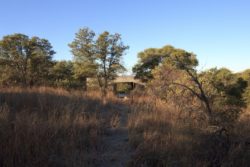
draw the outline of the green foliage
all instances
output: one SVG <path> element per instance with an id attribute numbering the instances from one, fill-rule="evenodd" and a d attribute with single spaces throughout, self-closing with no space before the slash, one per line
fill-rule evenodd
<path id="1" fill-rule="evenodd" d="M 217 120 L 217 122 L 225 123 L 229 124 L 235 121 L 238 117 L 242 110 L 246 105 L 243 96 L 243 94 L 247 86 L 247 82 L 241 78 L 238 77 L 238 75 L 233 73 L 229 70 L 225 68 L 217 69 L 218 68 L 213 68 L 208 70 L 201 73 L 200 76 L 204 84 L 204 88 L 208 94 L 211 103 L 213 108 L 214 114 Z"/>
<path id="2" fill-rule="evenodd" d="M 222 124 L 231 122 L 236 120 L 245 105 L 243 94 L 248 83 L 243 79 L 234 74 L 229 70 L 224 68 L 220 69 L 211 69 L 198 74 L 196 67 L 199 64 L 195 54 L 186 51 L 181 49 L 176 49 L 172 47 L 166 52 L 167 53 L 162 59 L 160 63 L 150 72 L 154 79 L 150 83 L 150 87 L 157 96 L 167 101 L 171 101 L 184 110 L 192 111 L 197 110 L 203 110 L 208 117 L 211 123 Z"/>
<path id="3" fill-rule="evenodd" d="M 52 49 L 52 47 L 48 40 L 35 37 L 30 38 L 23 34 L 14 34 L 12 35 L 8 35 L 3 37 L 3 38 L 0 42 L 0 60 L 1 70 L 7 72 L 1 76 L 2 80 L 2 84 L 16 84 L 25 86 L 30 85 L 36 84 L 38 85 L 47 83 L 50 68 L 53 66 L 52 57 L 55 53 Z"/>
<path id="4" fill-rule="evenodd" d="M 99 81 L 100 87 L 106 89 L 108 85 L 108 82 L 116 77 L 118 72 L 119 73 L 125 71 L 125 67 L 121 64 L 121 59 L 124 53 L 128 48 L 128 46 L 126 46 L 121 42 L 121 38 L 120 34 L 116 34 L 112 35 L 107 32 L 103 32 L 98 38 L 96 41 L 96 57 L 98 64 L 97 76 Z"/>
<path id="5" fill-rule="evenodd" d="M 71 61 L 60 61 L 56 62 L 51 71 L 50 76 L 52 83 L 51 81 L 51 85 L 58 87 L 63 87 L 69 89 L 77 89 L 81 88 L 86 89 L 86 80 L 82 80 L 79 78 L 75 77 L 74 70 L 74 63 Z"/>
<path id="6" fill-rule="evenodd" d="M 221 96 L 221 100 L 213 100 L 220 105 L 227 105 L 227 104 L 239 106 L 244 107 L 245 104 L 242 96 L 246 87 L 247 87 L 247 82 L 241 78 L 238 78 L 236 74 L 234 74 L 229 70 L 225 68 L 218 69 L 214 68 L 209 70 L 205 71 L 201 74 L 201 77 L 212 86 L 215 92 L 213 93 Z"/>
<path id="7" fill-rule="evenodd" d="M 168 56 L 165 57 L 161 64 L 159 64 L 153 71 L 152 69 L 152 74 L 154 78 L 150 83 L 150 87 L 157 96 L 166 101 L 173 103 L 181 108 L 185 111 L 192 111 L 198 109 L 196 104 L 194 105 L 194 101 L 199 101 L 205 108 L 204 112 L 208 115 L 212 114 L 211 113 L 211 108 L 209 103 L 207 97 L 206 93 L 204 91 L 199 79 L 195 68 L 198 64 L 198 61 L 193 53 L 190 53 L 181 49 L 176 49 L 172 47 L 168 52 Z"/>
<path id="8" fill-rule="evenodd" d="M 133 72 L 135 73 L 136 77 L 146 82 L 154 78 L 152 73 L 154 69 L 160 65 L 165 61 L 167 61 L 167 63 L 171 64 L 179 68 L 184 68 L 180 66 L 197 66 L 198 62 L 194 54 L 192 53 L 187 52 L 181 49 L 177 49 L 172 46 L 168 45 L 161 48 L 153 48 L 147 49 L 142 52 L 141 51 L 138 55 L 139 61 L 133 68 Z"/>
<path id="9" fill-rule="evenodd" d="M 173 48 L 172 46 L 166 46 L 164 47 L 159 49 L 157 48 L 150 48 L 143 51 L 138 54 L 139 61 L 132 69 L 135 74 L 136 78 L 138 78 L 145 82 L 146 82 L 150 80 L 154 78 L 153 77 L 152 70 L 156 68 L 161 62 L 162 64 L 163 59 L 168 56 L 170 52 Z"/>
<path id="10" fill-rule="evenodd" d="M 56 79 L 59 80 L 71 79 L 73 75 L 73 63 L 70 61 L 58 61 L 53 67 L 53 74 Z"/>
<path id="11" fill-rule="evenodd" d="M 250 105 L 250 86 L 248 86 L 245 91 L 244 94 L 244 99 L 248 106 Z"/>
<path id="12" fill-rule="evenodd" d="M 175 49 L 173 48 L 172 50 L 166 58 L 165 62 L 164 63 L 170 64 L 178 69 L 183 70 L 194 70 L 194 69 L 198 64 L 198 60 L 196 59 L 196 55 L 194 54 L 181 49 Z"/>
<path id="13" fill-rule="evenodd" d="M 95 46 L 94 41 L 95 33 L 91 30 L 87 28 L 83 28 L 85 29 L 80 29 L 79 32 L 75 34 L 75 38 L 73 42 L 69 44 L 69 46 L 74 57 L 74 67 L 73 65 L 74 70 L 74 74 L 76 78 L 82 78 L 91 77 L 95 75 L 96 73 L 97 65 L 95 61 L 95 52 L 94 48 Z"/>
<path id="14" fill-rule="evenodd" d="M 240 77 L 244 79 L 245 80 L 249 81 L 250 79 L 250 69 L 247 69 L 242 72 L 236 73 L 238 77 Z"/>
<path id="15" fill-rule="evenodd" d="M 147 49 L 142 52 L 141 51 L 138 55 L 139 61 L 132 69 L 135 74 L 136 74 L 136 78 L 138 78 L 145 82 L 150 81 L 148 80 L 153 79 L 152 70 L 159 65 L 162 60 L 163 56 L 164 55 L 160 54 L 160 49 L 149 48 L 151 49 Z"/>
<path id="16" fill-rule="evenodd" d="M 94 32 L 88 28 L 84 28 L 79 30 L 79 31 L 76 35 L 76 37 L 73 42 L 69 45 L 74 56 L 74 73 L 77 78 L 97 77 L 98 79 L 99 85 L 102 90 L 104 96 L 106 96 L 106 91 L 109 81 L 113 79 L 118 75 L 116 74 L 125 70 L 121 63 L 121 60 L 124 53 L 128 48 L 128 46 L 125 46 L 121 40 L 121 34 L 111 34 L 106 31 L 101 34 L 96 38 Z"/>
<path id="17" fill-rule="evenodd" d="M 131 84 L 123 83 L 117 83 L 116 91 L 122 93 L 128 93 L 129 91 L 130 89 L 131 91 L 131 86 L 132 88 Z"/>
<path id="18" fill-rule="evenodd" d="M 250 69 L 248 69 L 242 72 L 237 74 L 238 76 L 242 78 L 246 81 L 247 81 L 248 86 L 247 87 L 243 95 L 245 101 L 248 106 L 250 105 Z"/>

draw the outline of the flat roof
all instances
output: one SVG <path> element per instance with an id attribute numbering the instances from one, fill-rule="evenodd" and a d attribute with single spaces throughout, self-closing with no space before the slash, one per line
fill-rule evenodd
<path id="1" fill-rule="evenodd" d="M 134 83 L 142 85 L 144 85 L 144 83 L 142 83 L 139 79 L 135 79 L 135 77 L 133 76 L 120 76 L 116 77 L 113 81 L 113 83 Z"/>

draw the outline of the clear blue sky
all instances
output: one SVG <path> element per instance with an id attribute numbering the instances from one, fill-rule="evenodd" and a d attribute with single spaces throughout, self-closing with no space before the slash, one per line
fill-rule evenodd
<path id="1" fill-rule="evenodd" d="M 130 68 L 137 62 L 137 53 L 149 47 L 161 47 L 168 44 L 196 53 L 198 57 L 200 64 L 199 68 L 205 69 L 212 67 L 227 67 L 234 71 L 241 71 L 250 67 L 250 0 L 122 0 L 37 0 L 1 0 L 0 5 L 0 39 L 5 35 L 16 33 L 23 33 L 32 36 L 38 36 L 49 40 L 57 53 L 54 58 L 58 60 L 64 59 L 68 60 L 72 58 L 68 45 L 74 38 L 74 34 L 82 27 L 88 27 L 99 33 L 106 30 L 112 33 L 118 32 L 122 34 L 123 42 L 131 47 L 130 48 L 124 58 L 125 65 Z"/>

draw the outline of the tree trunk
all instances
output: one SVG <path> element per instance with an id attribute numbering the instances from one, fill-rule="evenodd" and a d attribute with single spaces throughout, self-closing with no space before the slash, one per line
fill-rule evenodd
<path id="1" fill-rule="evenodd" d="M 87 91 L 87 79 L 88 78 L 85 77 L 81 78 L 81 80 L 83 87 L 83 91 Z"/>
<path id="2" fill-rule="evenodd" d="M 102 93 L 101 91 L 102 95 L 102 104 L 105 105 L 107 104 L 107 88 L 104 87 L 101 89 Z"/>

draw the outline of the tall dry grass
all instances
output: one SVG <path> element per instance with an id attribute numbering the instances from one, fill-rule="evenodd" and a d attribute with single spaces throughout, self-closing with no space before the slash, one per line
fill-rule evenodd
<path id="1" fill-rule="evenodd" d="M 143 94 L 138 96 L 134 96 L 122 103 L 110 93 L 108 97 L 108 103 L 104 105 L 103 104 L 99 93 L 94 91 L 86 93 L 77 91 L 67 91 L 63 89 L 58 89 L 41 87 L 32 89 L 16 88 L 0 89 L 0 166 L 7 167 L 29 167 L 34 166 L 43 167 L 48 166 L 52 167 L 83 166 L 102 166 L 101 152 L 105 152 L 105 145 L 102 140 L 103 135 L 108 132 L 106 127 L 115 128 L 119 122 L 117 110 L 121 108 L 129 106 L 130 110 L 128 123 L 129 133 L 129 142 L 134 151 L 129 166 L 134 167 L 142 166 L 145 167 L 160 167 L 173 166 L 196 167 L 219 166 L 223 167 L 232 166 L 249 166 L 250 162 L 250 110 L 245 111 L 234 125 L 229 134 L 210 127 L 202 113 L 202 112 L 189 110 L 183 111 L 180 106 L 176 106 L 170 103 L 164 102 L 154 97 Z"/>
<path id="2" fill-rule="evenodd" d="M 90 95 L 85 95 L 81 92 L 69 92 L 62 89 L 44 88 L 36 88 L 30 89 L 18 88 L 0 89 L 0 166 L 5 167 L 43 167 L 47 166 L 54 167 L 59 167 L 67 166 L 72 167 L 77 166 L 97 166 L 100 149 L 102 149 L 101 137 L 103 132 L 103 128 L 101 124 L 100 109 L 104 108 L 103 107 L 98 93 L 93 93 Z"/>
<path id="3" fill-rule="evenodd" d="M 167 167 L 171 166 L 190 167 L 206 167 L 249 166 L 250 162 L 250 128 L 249 124 L 250 120 L 250 114 L 245 113 L 234 125 L 232 129 L 228 132 L 209 126 L 202 112 L 196 111 L 184 111 L 174 105 L 162 101 L 152 96 L 143 95 L 133 99 L 133 100 L 130 104 L 131 108 L 131 112 L 129 116 L 129 132 L 130 144 L 136 150 L 129 165 L 132 167 L 142 166 L 145 167 Z"/>

